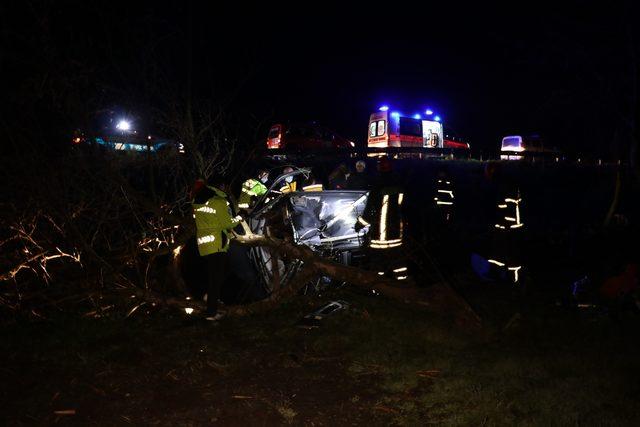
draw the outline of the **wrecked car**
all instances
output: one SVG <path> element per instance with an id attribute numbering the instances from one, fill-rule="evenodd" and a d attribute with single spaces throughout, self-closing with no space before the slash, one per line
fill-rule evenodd
<path id="1" fill-rule="evenodd" d="M 356 230 L 357 218 L 363 214 L 369 193 L 364 190 L 297 191 L 283 194 L 280 190 L 288 176 L 302 180 L 309 177 L 311 169 L 299 169 L 275 179 L 265 194 L 258 199 L 245 218 L 252 233 L 290 239 L 298 244 L 307 246 L 320 255 L 350 265 L 362 258 L 369 226 Z M 233 277 L 228 281 L 234 285 L 222 290 L 222 299 L 227 303 L 242 303 L 264 299 L 276 289 L 286 286 L 302 267 L 302 261 L 278 256 L 268 248 L 243 246 L 238 244 L 232 244 L 228 251 Z M 203 269 L 194 243 L 188 245 L 183 252 L 180 266 L 185 282 L 195 296 L 203 293 L 205 289 L 199 289 L 204 282 L 201 277 Z"/>
<path id="2" fill-rule="evenodd" d="M 350 190 L 300 191 L 283 194 L 274 189 L 281 187 L 287 176 L 308 176 L 310 172 L 307 168 L 299 170 L 280 176 L 271 186 L 268 192 L 259 199 L 247 220 L 253 233 L 260 234 L 271 232 L 289 233 L 295 243 L 307 246 L 322 256 L 331 258 L 348 265 L 352 264 L 354 258 L 361 258 L 368 227 L 356 231 L 357 218 L 364 212 L 368 196 L 368 191 Z M 283 260 L 273 261 L 271 255 L 262 247 L 250 249 L 250 256 L 256 269 L 260 274 L 260 278 L 270 293 L 274 276 L 280 276 L 280 286 L 284 286 L 291 277 L 291 271 L 300 267 L 299 261 L 293 260 L 289 262 Z"/>

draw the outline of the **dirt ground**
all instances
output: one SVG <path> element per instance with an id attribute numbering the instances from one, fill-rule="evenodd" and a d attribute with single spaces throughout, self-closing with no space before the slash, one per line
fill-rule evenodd
<path id="1" fill-rule="evenodd" d="M 67 315 L 44 321 L 18 321 L 2 326 L 0 377 L 0 423 L 4 425 L 312 425 L 569 425 L 638 425 L 640 421 L 640 352 L 638 315 L 623 316 L 616 321 L 597 311 L 578 311 L 547 305 L 516 305 L 509 291 L 483 290 L 484 300 L 472 301 L 486 320 L 483 334 L 470 334 L 442 321 L 421 309 L 344 289 L 324 295 L 300 297 L 269 314 L 211 324 L 177 312 L 138 313 L 127 320 L 120 316 L 98 319 Z M 317 306 L 336 298 L 351 302 L 350 309 L 327 320 L 319 330 L 306 330 L 296 327 L 297 320 Z M 497 305 L 496 293 L 506 297 Z"/>

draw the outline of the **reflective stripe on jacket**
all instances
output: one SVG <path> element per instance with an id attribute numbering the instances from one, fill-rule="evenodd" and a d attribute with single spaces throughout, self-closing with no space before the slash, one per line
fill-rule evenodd
<path id="1" fill-rule="evenodd" d="M 254 179 L 248 179 L 243 183 L 241 193 L 238 202 L 238 207 L 244 209 L 248 209 L 251 204 L 252 198 L 264 195 L 268 190 L 266 186 L 259 181 Z"/>
<path id="2" fill-rule="evenodd" d="M 286 193 L 295 192 L 296 190 L 296 181 L 292 181 L 291 183 L 286 183 L 285 181 L 285 185 L 282 187 L 281 187 L 279 191 L 286 194 Z"/>
<path id="3" fill-rule="evenodd" d="M 193 213 L 196 225 L 196 235 L 199 254 L 202 256 L 220 252 L 226 252 L 228 248 L 230 239 L 228 231 L 232 229 L 237 225 L 238 221 L 232 218 L 231 208 L 224 192 L 213 187 L 207 187 L 214 195 L 207 199 L 205 203 L 197 203 L 192 200 Z"/>
<path id="4" fill-rule="evenodd" d="M 371 192 L 361 221 L 362 225 L 371 224 L 369 232 L 370 239 L 370 247 L 374 249 L 388 249 L 401 246 L 403 242 L 403 229 L 402 206 L 404 195 L 400 187 L 393 186 L 389 186 Z"/>

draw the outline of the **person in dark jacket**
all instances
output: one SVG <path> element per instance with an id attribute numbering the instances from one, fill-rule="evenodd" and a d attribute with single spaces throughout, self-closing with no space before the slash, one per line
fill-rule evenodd
<path id="1" fill-rule="evenodd" d="M 393 173 L 391 161 L 386 157 L 381 157 L 377 163 L 378 177 L 371 189 L 365 210 L 362 216 L 358 218 L 358 228 L 369 226 L 369 254 L 370 264 L 376 268 L 379 275 L 393 277 L 399 281 L 405 280 L 409 277 L 405 258 L 402 251 L 404 227 L 404 222 L 402 212 L 402 207 L 404 199 L 404 190 Z"/>
<path id="2" fill-rule="evenodd" d="M 356 172 L 349 175 L 346 182 L 346 189 L 351 190 L 368 190 L 370 186 L 369 178 L 365 172 L 366 164 L 363 160 L 356 161 Z"/>
<path id="3" fill-rule="evenodd" d="M 328 178 L 329 184 L 329 189 L 336 190 L 346 189 L 347 180 L 350 174 L 348 167 L 343 163 L 342 163 L 332 171 Z"/>

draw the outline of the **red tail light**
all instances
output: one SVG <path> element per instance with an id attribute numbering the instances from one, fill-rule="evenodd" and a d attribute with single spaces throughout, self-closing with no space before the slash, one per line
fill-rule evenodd
<path id="1" fill-rule="evenodd" d="M 270 149 L 276 149 L 280 148 L 281 141 L 281 137 L 279 136 L 275 138 L 268 138 L 267 141 L 267 147 Z"/>

